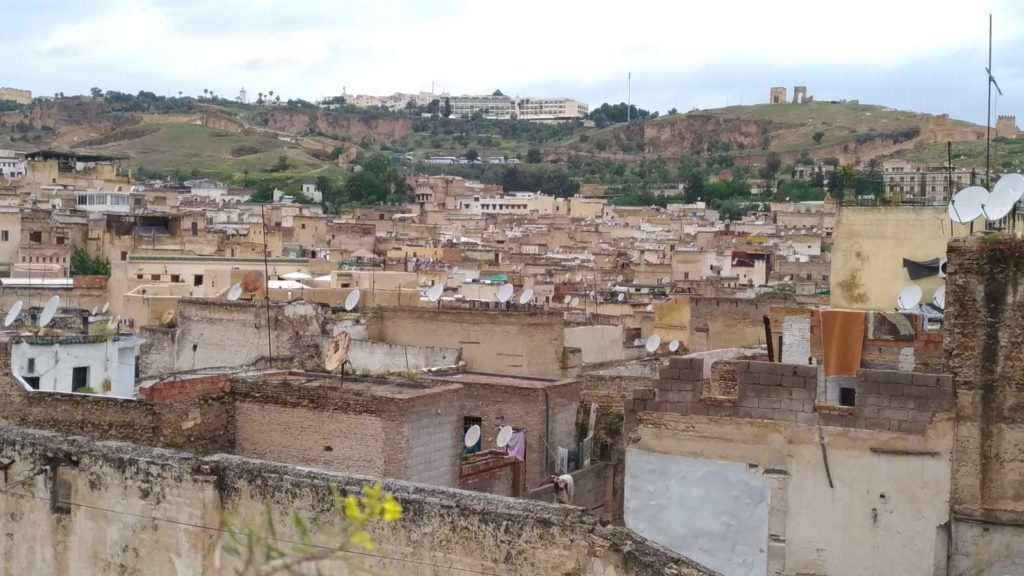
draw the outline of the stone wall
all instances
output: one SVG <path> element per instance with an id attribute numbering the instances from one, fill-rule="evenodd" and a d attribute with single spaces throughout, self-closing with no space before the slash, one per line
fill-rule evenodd
<path id="1" fill-rule="evenodd" d="M 296 512 L 318 531 L 336 526 L 329 486 L 336 486 L 344 493 L 356 492 L 370 479 L 225 456 L 198 458 L 177 452 L 71 438 L 9 427 L 0 430 L 0 459 L 13 462 L 8 474 L 24 482 L 0 492 L 0 508 L 7 536 L 0 540 L 0 552 L 5 570 L 13 574 L 146 574 L 151 576 L 234 575 L 237 561 L 218 551 L 221 510 L 233 518 L 256 520 L 272 505 L 280 539 L 297 539 L 289 515 Z M 351 558 L 373 573 L 459 575 L 475 572 L 506 576 L 566 574 L 585 576 L 647 576 L 712 574 L 708 570 L 618 527 L 605 527 L 581 509 L 386 480 L 382 487 L 400 500 L 406 512 L 404 520 L 373 531 L 378 548 Z M 336 564 L 323 565 L 324 573 L 339 573 L 345 569 Z M 50 473 L 32 476 L 46 465 Z"/>
<path id="2" fill-rule="evenodd" d="M 955 518 L 954 573 L 988 575 L 1020 573 L 1024 568 L 1024 455 L 1024 355 L 1020 344 L 1024 341 L 1024 293 L 1019 288 L 1024 269 L 1024 243 L 1020 240 L 994 236 L 989 238 L 950 241 L 948 248 L 947 306 L 945 315 L 946 351 L 956 383 L 957 432 L 952 499 L 952 510 Z"/>
<path id="3" fill-rule="evenodd" d="M 539 377 L 558 377 L 563 375 L 563 322 L 561 313 L 543 312 L 472 310 L 421 308 L 381 308 L 368 320 L 368 338 L 372 340 L 404 345 L 462 348 L 462 358 L 472 370 Z"/>
<path id="4" fill-rule="evenodd" d="M 715 382 L 712 374 L 711 390 L 737 390 L 735 395 L 704 395 L 703 358 L 672 358 L 653 389 L 634 390 L 633 410 L 639 411 L 670 412 L 687 415 L 704 415 L 781 421 L 803 424 L 879 430 L 917 434 L 923 433 L 936 414 L 951 413 L 953 405 L 952 377 L 931 374 L 873 370 L 859 370 L 855 384 L 856 394 L 854 407 L 817 404 L 818 368 L 813 366 L 751 361 L 719 361 L 713 366 L 730 365 L 734 370 L 719 369 L 719 374 L 731 374 L 735 382 Z"/>
<path id="5" fill-rule="evenodd" d="M 374 375 L 403 372 L 418 371 L 428 368 L 457 365 L 460 360 L 460 350 L 456 348 L 444 348 L 433 346 L 405 346 L 372 341 L 353 339 L 351 343 L 348 358 L 353 372 L 357 374 Z"/>
<path id="6" fill-rule="evenodd" d="M 761 345 L 765 343 L 763 317 L 770 314 L 772 306 L 795 304 L 795 300 L 790 296 L 772 295 L 768 294 L 752 299 L 726 298 L 709 298 L 699 297 L 691 299 L 691 317 L 689 323 L 689 336 L 684 343 L 688 351 L 697 352 L 725 348 L 735 348 Z"/>
<path id="7" fill-rule="evenodd" d="M 31 391 L 10 375 L 10 347 L 0 345 L 0 424 L 23 426 L 49 430 L 57 433 L 82 435 L 105 439 L 187 450 L 202 454 L 231 451 L 234 443 L 233 425 L 234 411 L 231 401 L 222 395 L 183 399 L 171 402 L 158 403 L 88 394 Z"/>

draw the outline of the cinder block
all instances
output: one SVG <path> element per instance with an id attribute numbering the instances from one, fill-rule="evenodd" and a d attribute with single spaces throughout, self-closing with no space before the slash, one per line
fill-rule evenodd
<path id="1" fill-rule="evenodd" d="M 771 386 L 779 386 L 781 382 L 781 376 L 774 374 L 762 374 L 760 381 L 761 384 Z"/>
<path id="2" fill-rule="evenodd" d="M 802 412 L 797 414 L 797 421 L 799 424 L 810 425 L 817 425 L 819 422 L 819 415 L 816 413 L 812 413 Z"/>
<path id="3" fill-rule="evenodd" d="M 796 365 L 787 364 L 773 363 L 771 366 L 771 373 L 784 377 L 787 376 L 795 376 L 796 372 Z"/>
<path id="4" fill-rule="evenodd" d="M 748 369 L 750 373 L 767 374 L 772 373 L 773 363 L 756 361 L 750 361 L 748 365 Z"/>
<path id="5" fill-rule="evenodd" d="M 757 408 L 755 409 L 751 409 L 751 417 L 756 419 L 767 420 L 771 420 L 774 413 L 774 410 L 766 408 Z"/>
<path id="6" fill-rule="evenodd" d="M 741 395 L 744 395 L 758 397 L 763 397 L 768 396 L 769 391 L 769 387 L 763 385 L 753 384 L 748 385 L 742 385 L 738 387 Z"/>
<path id="7" fill-rule="evenodd" d="M 657 399 L 667 402 L 678 402 L 679 400 L 677 396 L 678 392 L 673 390 L 661 390 L 657 395 Z"/>
<path id="8" fill-rule="evenodd" d="M 919 398 L 926 397 L 936 390 L 935 388 L 915 385 L 908 385 L 903 387 L 902 395 L 906 397 L 915 397 Z"/>
<path id="9" fill-rule="evenodd" d="M 942 388 L 952 388 L 953 384 L 953 377 L 950 375 L 943 375 L 939 377 L 938 386 Z"/>
<path id="10" fill-rule="evenodd" d="M 886 418 L 897 420 L 910 420 L 910 414 L 908 410 L 895 408 L 882 408 L 880 411 L 880 416 Z"/>
<path id="11" fill-rule="evenodd" d="M 760 406 L 759 402 L 761 398 L 754 396 L 745 395 L 740 395 L 737 400 L 736 406 L 740 407 L 751 408 L 756 408 Z"/>
<path id="12" fill-rule="evenodd" d="M 671 357 L 669 361 L 669 366 L 673 369 L 688 369 L 690 366 L 690 359 L 681 357 Z"/>
<path id="13" fill-rule="evenodd" d="M 911 434 L 920 434 L 924 432 L 927 426 L 925 423 L 909 421 L 894 421 L 891 430 Z"/>
<path id="14" fill-rule="evenodd" d="M 674 368 L 669 367 L 665 367 L 660 369 L 659 374 L 660 379 L 665 380 L 679 380 L 679 370 Z"/>
<path id="15" fill-rule="evenodd" d="M 865 406 L 890 406 L 890 396 L 878 394 L 859 394 L 856 398 L 858 404 Z"/>
<path id="16" fill-rule="evenodd" d="M 775 411 L 772 419 L 777 421 L 786 422 L 797 422 L 797 412 L 790 411 L 786 410 L 779 410 Z"/>
<path id="17" fill-rule="evenodd" d="M 710 416 L 723 417 L 733 416 L 735 409 L 732 407 L 711 405 L 707 407 L 708 412 L 706 413 Z"/>
<path id="18" fill-rule="evenodd" d="M 863 421 L 863 427 L 874 430 L 885 430 L 887 431 L 891 429 L 891 420 L 884 418 L 868 418 Z"/>
<path id="19" fill-rule="evenodd" d="M 914 398 L 905 396 L 896 396 L 890 398 L 889 406 L 896 408 L 903 408 L 913 410 L 916 406 Z"/>
<path id="20" fill-rule="evenodd" d="M 818 373 L 818 367 L 809 365 L 800 365 L 796 367 L 796 375 L 806 378 L 812 378 L 817 379 Z"/>
<path id="21" fill-rule="evenodd" d="M 789 388 L 777 387 L 770 387 L 768 391 L 769 397 L 787 399 L 791 398 L 791 391 Z"/>
<path id="22" fill-rule="evenodd" d="M 913 373 L 911 379 L 913 385 L 935 387 L 937 387 L 939 382 L 939 377 L 933 374 L 917 373 Z"/>
<path id="23" fill-rule="evenodd" d="M 791 397 L 795 400 L 813 400 L 815 396 L 813 392 L 803 388 L 797 389 L 791 389 Z"/>
<path id="24" fill-rule="evenodd" d="M 865 380 L 857 380 L 855 386 L 857 395 L 868 394 L 877 394 L 879 391 L 879 384 L 877 381 Z"/>
<path id="25" fill-rule="evenodd" d="M 632 394 L 633 398 L 643 400 L 654 399 L 654 390 L 649 388 L 637 388 L 632 390 Z"/>
<path id="26" fill-rule="evenodd" d="M 678 379 L 685 381 L 694 381 L 699 382 L 703 380 L 703 373 L 701 370 L 689 369 L 682 369 L 678 371 Z"/>
<path id="27" fill-rule="evenodd" d="M 818 414 L 819 418 L 819 424 L 824 426 L 849 428 L 854 427 L 858 419 L 851 415 L 831 414 L 824 413 Z"/>
<path id="28" fill-rule="evenodd" d="M 778 398 L 763 398 L 763 397 L 758 400 L 759 407 L 768 409 L 775 410 L 781 409 L 783 400 Z"/>
<path id="29" fill-rule="evenodd" d="M 684 391 L 690 391 L 697 390 L 701 383 L 696 381 L 690 380 L 676 380 L 671 382 L 671 387 L 673 390 Z"/>

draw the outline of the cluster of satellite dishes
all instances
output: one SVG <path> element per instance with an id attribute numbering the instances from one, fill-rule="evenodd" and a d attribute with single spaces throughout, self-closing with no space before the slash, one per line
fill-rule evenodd
<path id="1" fill-rule="evenodd" d="M 657 335 L 651 335 L 643 342 L 647 352 L 653 354 L 657 352 L 661 348 L 663 341 L 661 337 Z M 667 348 L 669 352 L 674 353 L 678 351 L 680 347 L 680 342 L 674 339 L 668 342 Z M 639 338 L 637 342 L 639 343 Z"/>
<path id="2" fill-rule="evenodd" d="M 952 221 L 961 224 L 969 224 L 983 216 L 989 221 L 998 221 L 1009 215 L 1015 205 L 1024 195 L 1024 176 L 1015 173 L 1005 175 L 1000 178 L 990 193 L 983 186 L 971 186 L 964 189 L 953 196 L 948 207 L 948 212 Z"/>
<path id="3" fill-rule="evenodd" d="M 467 448 L 473 448 L 480 440 L 482 432 L 480 425 L 474 424 L 467 429 L 464 436 L 464 446 Z M 500 428 L 496 437 L 496 445 L 499 449 L 503 449 L 507 446 L 513 435 L 514 431 L 511 426 L 505 425 Z"/>
<path id="4" fill-rule="evenodd" d="M 42 329 L 48 327 L 52 322 L 59 309 L 60 303 L 60 296 L 54 295 L 49 299 L 37 318 L 36 324 L 38 329 Z M 3 327 L 10 328 L 17 321 L 23 310 L 24 305 L 22 300 L 17 300 L 13 304 L 4 314 Z M 116 328 L 119 322 L 119 317 L 111 317 L 108 321 L 108 328 L 112 329 Z M 102 314 L 106 314 L 109 309 L 109 301 L 102 306 Z M 94 307 L 91 311 L 91 315 L 96 316 L 99 311 L 99 307 Z"/>

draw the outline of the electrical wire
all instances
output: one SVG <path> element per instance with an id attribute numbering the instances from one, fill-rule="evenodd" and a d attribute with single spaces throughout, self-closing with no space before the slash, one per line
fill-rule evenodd
<path id="1" fill-rule="evenodd" d="M 323 550 L 333 551 L 383 560 L 399 562 L 486 576 L 502 576 L 495 572 L 487 572 L 452 566 L 447 566 L 425 561 L 386 556 L 365 551 L 302 543 L 282 538 L 268 536 L 268 539 L 281 543 Z M 227 534 L 242 535 L 246 534 L 227 529 L 160 517 L 117 510 L 91 505 L 57 499 L 56 503 L 74 507 L 116 514 L 140 519 Z M 12 486 L 0 492 L 14 496 L 50 502 L 52 498 L 9 492 Z M 24 481 L 30 480 L 38 475 L 40 471 Z"/>

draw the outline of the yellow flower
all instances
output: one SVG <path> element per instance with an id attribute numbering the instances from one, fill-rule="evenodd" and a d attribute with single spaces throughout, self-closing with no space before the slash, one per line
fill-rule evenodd
<path id="1" fill-rule="evenodd" d="M 386 522 L 396 521 L 401 519 L 403 511 L 402 507 L 393 496 L 387 494 L 384 498 L 382 510 L 382 519 Z"/>
<path id="2" fill-rule="evenodd" d="M 350 541 L 352 544 L 360 546 L 367 550 L 373 550 L 375 546 L 369 534 L 363 530 L 358 530 L 351 536 Z"/>
<path id="3" fill-rule="evenodd" d="M 368 520 L 367 516 L 360 507 L 358 502 L 355 497 L 350 495 L 345 500 L 345 515 L 347 519 L 360 523 L 364 523 Z"/>

